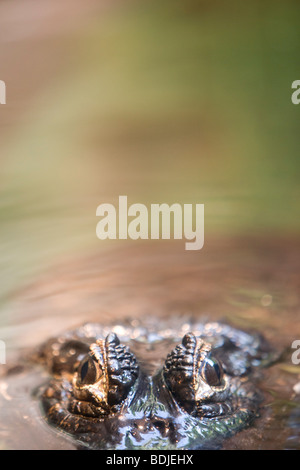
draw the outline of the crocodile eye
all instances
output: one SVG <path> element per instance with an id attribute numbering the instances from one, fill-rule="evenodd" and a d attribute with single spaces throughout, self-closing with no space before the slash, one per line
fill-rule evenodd
<path id="1" fill-rule="evenodd" d="M 99 380 L 103 373 L 102 370 L 98 364 L 94 361 L 92 357 L 88 356 L 87 355 L 81 362 L 78 369 L 78 376 L 81 384 L 88 385 L 88 384 L 92 384 Z"/>
<path id="2" fill-rule="evenodd" d="M 118 408 L 128 395 L 139 374 L 139 368 L 135 357 L 130 351 L 128 346 L 120 344 L 118 337 L 113 333 L 109 333 L 105 339 L 98 339 L 90 345 L 90 351 L 80 362 L 73 376 L 72 383 L 72 391 L 68 410 L 76 414 L 80 414 L 88 416 L 101 416 L 109 414 L 109 412 Z"/>
<path id="3" fill-rule="evenodd" d="M 205 360 L 200 372 L 202 377 L 208 385 L 213 386 L 218 386 L 221 384 L 223 376 L 223 370 L 221 365 L 216 359 L 211 357 L 206 357 Z"/>

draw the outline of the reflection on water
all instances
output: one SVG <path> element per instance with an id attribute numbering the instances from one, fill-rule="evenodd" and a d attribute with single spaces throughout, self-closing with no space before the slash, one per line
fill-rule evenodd
<path id="1" fill-rule="evenodd" d="M 180 243 L 163 242 L 151 243 L 127 243 L 104 254 L 90 256 L 61 265 L 19 294 L 14 301 L 7 305 L 8 313 L 14 320 L 14 327 L 2 330 L 8 343 L 11 363 L 18 363 L 16 357 L 51 336 L 88 321 L 106 324 L 132 318 L 141 322 L 146 318 L 157 318 L 157 328 L 161 328 L 165 320 L 175 329 L 183 328 L 187 319 L 221 320 L 243 329 L 254 329 L 263 333 L 283 354 L 283 360 L 264 372 L 263 387 L 266 399 L 262 412 L 262 418 L 256 422 L 254 427 L 240 433 L 225 444 L 225 448 L 274 448 L 297 447 L 300 426 L 298 409 L 300 400 L 295 398 L 295 385 L 300 379 L 300 369 L 291 362 L 291 343 L 296 338 L 300 338 L 299 311 L 299 243 L 292 239 L 271 240 L 260 239 L 211 240 L 201 252 L 191 254 L 184 251 Z M 10 447 L 59 448 L 72 446 L 71 442 L 58 440 L 55 433 L 44 425 L 37 402 L 30 396 L 33 388 L 47 379 L 44 373 L 34 368 L 3 380 L 0 391 L 2 404 L 5 404 L 5 425 L 0 434 L 3 445 Z M 33 428 L 32 436 L 23 440 L 20 433 L 12 430 L 26 426 Z"/>

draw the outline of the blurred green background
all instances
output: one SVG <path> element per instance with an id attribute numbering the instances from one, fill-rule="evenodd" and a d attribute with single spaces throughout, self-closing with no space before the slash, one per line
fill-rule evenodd
<path id="1" fill-rule="evenodd" d="M 300 47 L 300 2 L 292 0 L 265 0 L 239 1 L 153 0 L 117 2 L 109 9 L 95 9 L 67 33 L 57 33 L 49 41 L 53 43 L 44 59 L 54 61 L 61 48 L 66 51 L 62 65 L 24 104 L 23 115 L 17 125 L 2 126 L 0 210 L 1 218 L 1 301 L 5 302 L 16 288 L 50 263 L 68 256 L 107 249 L 108 243 L 96 239 L 96 207 L 103 202 L 117 203 L 119 195 L 128 195 L 128 203 L 205 203 L 205 245 L 213 237 L 248 235 L 276 237 L 283 233 L 298 235 L 300 226 L 299 209 L 299 108 L 291 103 L 291 83 L 300 77 L 299 51 Z M 5 76 L 8 91 L 7 106 L 0 109 L 2 118 L 7 110 L 19 112 L 10 89 L 10 81 Z M 27 80 L 34 79 L 35 70 L 33 66 L 27 73 Z M 19 94 L 22 94 L 23 76 L 19 78 Z"/>

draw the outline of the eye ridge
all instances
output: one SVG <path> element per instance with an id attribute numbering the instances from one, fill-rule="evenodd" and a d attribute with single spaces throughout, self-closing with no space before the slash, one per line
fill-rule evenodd
<path id="1" fill-rule="evenodd" d="M 121 344 L 118 338 L 115 334 L 110 334 L 104 339 L 98 339 L 90 345 L 90 352 L 85 356 L 74 370 L 72 381 L 72 387 L 67 409 L 72 413 L 82 415 L 87 417 L 104 416 L 116 412 L 127 397 L 134 384 L 139 376 L 139 367 L 134 354 L 130 352 L 128 346 Z"/>
<path id="2" fill-rule="evenodd" d="M 222 403 L 226 398 L 226 390 L 227 384 L 222 365 L 220 361 L 214 357 L 212 347 L 210 343 L 204 341 L 201 337 L 197 337 L 192 333 L 187 333 L 183 338 L 181 344 L 177 345 L 167 357 L 162 372 L 162 376 L 167 388 L 180 407 L 193 416 L 202 416 L 202 404 L 207 403 L 213 397 L 214 401 L 220 400 Z"/>

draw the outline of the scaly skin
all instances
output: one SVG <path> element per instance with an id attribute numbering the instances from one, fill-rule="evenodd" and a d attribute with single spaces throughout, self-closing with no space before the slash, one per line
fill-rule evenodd
<path id="1" fill-rule="evenodd" d="M 221 448 L 223 440 L 248 426 L 258 415 L 262 397 L 256 386 L 255 369 L 270 360 L 272 352 L 263 339 L 218 323 L 191 325 L 191 332 L 183 336 L 181 343 L 174 348 L 152 374 L 144 368 L 143 357 L 140 361 L 132 351 L 120 342 L 113 329 L 120 331 L 120 326 L 111 328 L 112 333 L 108 333 L 107 327 L 91 324 L 47 342 L 39 351 L 39 358 L 54 376 L 40 394 L 41 403 L 46 419 L 50 424 L 72 436 L 80 446 L 95 449 L 196 449 Z M 136 344 L 130 337 L 137 338 L 136 331 L 126 328 L 121 336 L 122 342 L 129 342 L 133 349 Z M 152 343 L 144 337 L 143 344 L 151 349 L 163 344 L 166 338 L 158 335 Z"/>

